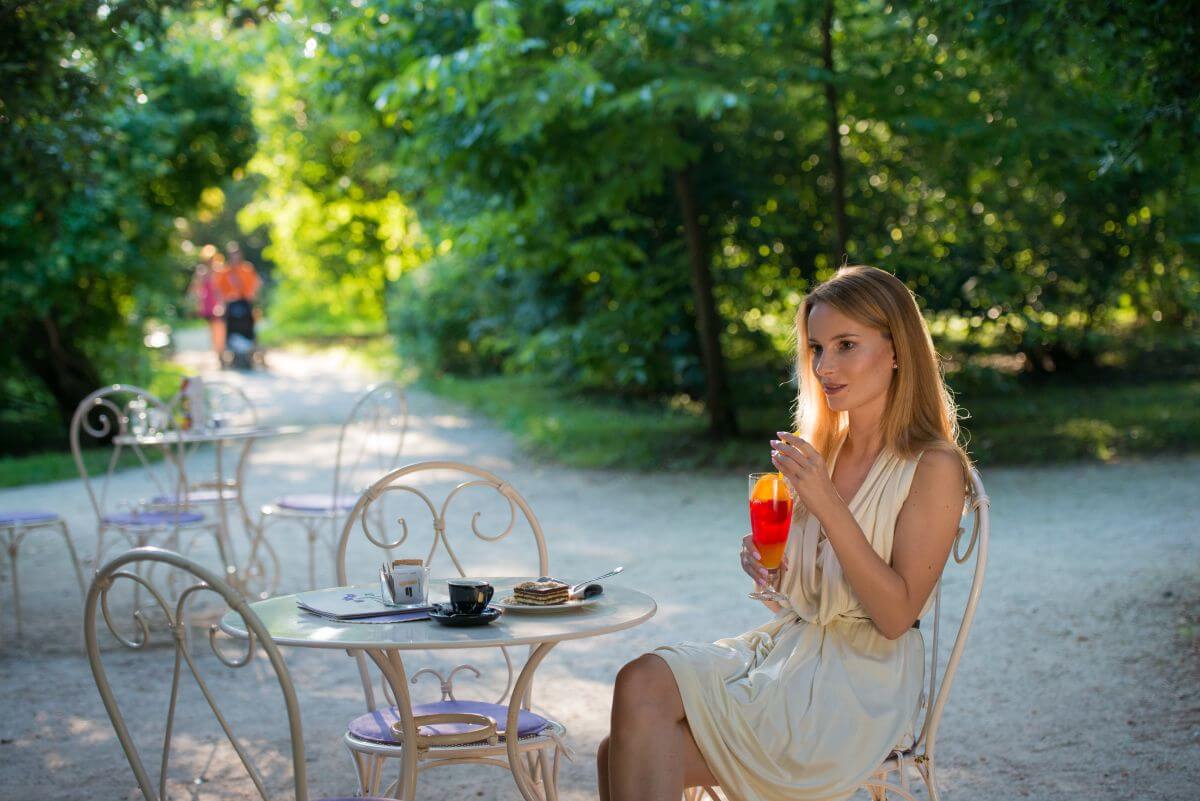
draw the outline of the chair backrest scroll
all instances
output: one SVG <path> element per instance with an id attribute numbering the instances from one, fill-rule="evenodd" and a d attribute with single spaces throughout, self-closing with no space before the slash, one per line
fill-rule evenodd
<path id="1" fill-rule="evenodd" d="M 213 572 L 172 551 L 151 547 L 133 549 L 113 558 L 96 572 L 85 602 L 85 642 L 90 666 L 101 698 L 142 793 L 148 801 L 166 801 L 172 738 L 182 675 L 190 674 L 262 799 L 268 800 L 266 784 L 251 755 L 239 740 L 192 655 L 188 639 L 187 617 L 188 605 L 204 592 L 214 593 L 229 607 L 240 615 L 249 634 L 244 653 L 229 657 L 218 648 L 215 624 L 209 631 L 209 643 L 218 661 L 228 668 L 241 668 L 251 663 L 257 646 L 264 651 L 275 673 L 284 701 L 289 728 L 295 801 L 307 801 L 308 794 L 300 711 L 293 683 L 279 650 L 263 624 L 241 596 Z M 174 661 L 158 783 L 153 782 L 127 725 L 104 666 L 97 633 L 97 616 L 101 615 L 110 631 L 122 645 L 133 650 L 148 651 L 151 638 L 149 617 L 164 616 L 167 628 L 174 641 Z M 127 638 L 117 631 L 110 608 L 109 592 L 118 581 L 130 581 L 149 594 L 153 602 L 148 616 L 144 609 L 134 609 L 135 634 Z M 156 566 L 177 571 L 197 581 L 184 589 L 169 603 L 147 578 Z"/>

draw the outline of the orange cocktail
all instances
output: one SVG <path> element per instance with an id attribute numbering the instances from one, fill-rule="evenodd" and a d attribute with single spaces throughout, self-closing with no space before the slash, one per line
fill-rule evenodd
<path id="1" fill-rule="evenodd" d="M 752 540 L 760 556 L 760 563 L 772 573 L 771 587 L 778 583 L 778 573 L 790 528 L 792 513 L 792 499 L 787 482 L 780 473 L 754 473 L 749 476 L 749 500 Z"/>

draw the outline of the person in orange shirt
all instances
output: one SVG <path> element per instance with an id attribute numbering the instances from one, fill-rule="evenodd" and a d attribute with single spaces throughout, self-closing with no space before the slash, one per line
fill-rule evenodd
<path id="1" fill-rule="evenodd" d="M 226 247 L 227 254 L 225 264 L 216 266 L 214 272 L 216 287 L 226 307 L 233 302 L 241 300 L 253 304 L 257 296 L 261 281 L 253 264 L 245 260 L 237 242 L 229 242 Z"/>
<path id="2" fill-rule="evenodd" d="M 214 264 L 214 283 L 222 303 L 226 335 L 222 366 L 230 364 L 241 369 L 248 369 L 253 362 L 256 353 L 255 316 L 254 303 L 261 284 L 260 279 L 253 265 L 244 259 L 238 243 L 232 241 L 226 245 L 227 261 L 223 264 Z"/>

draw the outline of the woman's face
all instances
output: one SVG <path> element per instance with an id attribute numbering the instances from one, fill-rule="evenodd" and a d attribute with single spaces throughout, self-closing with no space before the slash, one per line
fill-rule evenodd
<path id="1" fill-rule="evenodd" d="M 883 333 L 843 314 L 827 303 L 816 303 L 808 316 L 808 345 L 811 351 L 813 371 L 821 383 L 829 408 L 835 411 L 850 411 L 875 402 L 885 404 L 893 374 L 894 354 L 892 343 Z"/>

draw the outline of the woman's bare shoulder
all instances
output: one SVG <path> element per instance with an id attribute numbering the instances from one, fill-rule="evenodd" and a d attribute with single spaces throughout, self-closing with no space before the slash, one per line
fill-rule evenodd
<path id="1" fill-rule="evenodd" d="M 948 445 L 931 447 L 925 450 L 917 466 L 908 498 L 921 503 L 948 504 L 961 504 L 966 488 L 966 477 L 963 471 L 963 462 L 958 452 Z"/>

